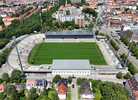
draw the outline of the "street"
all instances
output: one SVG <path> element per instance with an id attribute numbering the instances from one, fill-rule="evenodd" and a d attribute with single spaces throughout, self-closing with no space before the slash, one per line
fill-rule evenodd
<path id="1" fill-rule="evenodd" d="M 111 37 L 109 38 L 113 39 L 118 46 L 119 48 L 118 53 L 123 54 L 121 53 L 125 53 L 127 56 L 128 50 L 123 43 L 120 43 L 120 44 L 112 37 L 110 32 L 112 31 L 114 33 L 111 33 L 117 35 L 119 38 L 120 36 L 119 37 L 118 34 L 116 34 L 116 32 L 108 26 L 108 29 L 105 25 L 101 26 L 104 28 L 100 30 L 99 29 L 99 27 L 96 27 L 94 30 L 99 30 L 99 33 L 101 32 L 106 34 L 106 33 Z M 136 59 L 130 55 L 129 54 L 128 60 L 132 62 L 136 69 L 138 70 L 138 63 L 137 59 Z M 125 48 L 124 49 L 124 47 L 125 47 Z"/>

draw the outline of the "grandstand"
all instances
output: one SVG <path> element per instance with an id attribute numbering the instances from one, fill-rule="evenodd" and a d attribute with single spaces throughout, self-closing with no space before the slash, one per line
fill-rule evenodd
<path id="1" fill-rule="evenodd" d="M 17 46 L 21 60 L 21 61 L 23 68 L 24 69 L 28 68 L 30 65 L 28 63 L 28 56 L 30 52 L 36 44 L 40 43 L 44 40 L 42 39 L 46 37 L 45 36 L 44 34 L 38 34 L 36 35 L 32 35 L 27 37 L 18 43 Z M 13 67 L 15 69 L 19 69 L 20 71 L 20 67 L 18 59 L 17 53 L 15 48 L 14 47 L 11 51 L 10 55 L 9 53 L 8 61 L 9 65 Z"/>
<path id="2" fill-rule="evenodd" d="M 108 65 L 118 65 L 119 63 L 119 61 L 114 54 L 110 48 L 105 41 L 106 40 L 99 40 L 101 41 L 97 41 L 99 42 L 97 43 L 101 52 L 102 52 L 104 58 Z"/>

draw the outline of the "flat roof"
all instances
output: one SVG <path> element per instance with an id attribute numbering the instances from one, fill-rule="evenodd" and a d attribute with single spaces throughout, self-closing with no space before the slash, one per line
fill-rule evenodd
<path id="1" fill-rule="evenodd" d="M 48 31 L 44 34 L 47 35 L 95 35 L 91 32 L 93 31 L 88 31 L 78 30 L 80 31 L 76 30 L 78 31 L 74 30 L 69 30 L 65 31 L 55 31 L 57 32 L 52 31 Z"/>
<path id="2" fill-rule="evenodd" d="M 90 66 L 89 60 L 71 60 L 73 59 L 69 60 L 58 60 L 54 59 L 52 65 L 52 70 L 57 70 L 55 69 L 60 70 L 90 70 L 91 69 Z"/>

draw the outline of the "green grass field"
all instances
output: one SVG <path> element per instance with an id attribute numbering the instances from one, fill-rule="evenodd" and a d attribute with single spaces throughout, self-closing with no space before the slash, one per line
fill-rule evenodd
<path id="1" fill-rule="evenodd" d="M 106 63 L 96 43 L 88 42 L 81 42 L 77 43 L 41 43 L 36 45 L 31 52 L 29 56 L 29 58 L 28 62 L 31 64 L 32 59 L 34 61 L 34 65 L 47 64 L 52 64 L 53 59 L 89 59 L 90 63 L 90 64 L 99 65 L 106 65 Z"/>

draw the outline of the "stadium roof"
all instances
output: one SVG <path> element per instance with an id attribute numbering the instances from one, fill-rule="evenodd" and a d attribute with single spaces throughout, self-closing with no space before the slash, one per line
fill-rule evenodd
<path id="1" fill-rule="evenodd" d="M 52 66 L 52 70 L 57 70 L 55 69 L 60 70 L 90 70 L 91 69 L 90 66 L 89 60 L 53 60 Z"/>
<path id="2" fill-rule="evenodd" d="M 49 31 L 44 34 L 47 35 L 95 35 L 91 32 L 93 31 L 85 31 L 79 30 L 81 31 L 69 30 L 71 31 L 68 30 L 66 31 L 55 31 L 57 32 Z"/>

